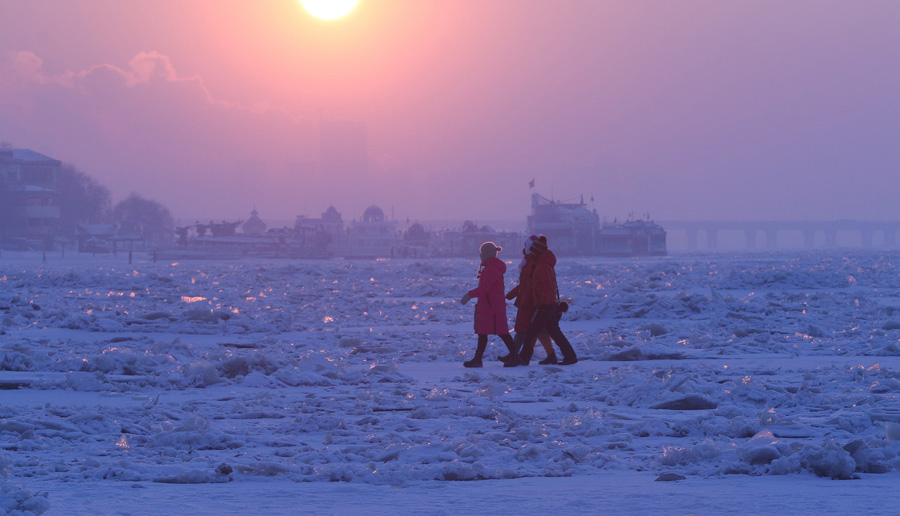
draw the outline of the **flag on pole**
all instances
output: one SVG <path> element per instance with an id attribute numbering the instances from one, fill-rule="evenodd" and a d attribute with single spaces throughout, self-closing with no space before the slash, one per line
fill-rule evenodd
<path id="1" fill-rule="evenodd" d="M 534 177 L 533 179 L 529 181 L 529 187 L 534 189 L 535 183 Z"/>

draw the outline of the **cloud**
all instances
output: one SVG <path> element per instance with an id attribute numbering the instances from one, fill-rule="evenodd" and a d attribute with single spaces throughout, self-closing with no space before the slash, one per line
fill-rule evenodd
<path id="1" fill-rule="evenodd" d="M 72 86 L 72 73 L 56 76 L 46 75 L 43 71 L 43 60 L 33 52 L 23 51 L 17 52 L 8 52 L 5 60 L 0 60 L 0 86 L 5 85 L 9 87 L 16 86 L 21 87 L 31 84 L 46 85 L 53 84 Z"/>
<path id="2" fill-rule="evenodd" d="M 0 62 L 0 72 L 8 78 L 7 82 L 17 84 L 19 88 L 29 85 L 55 85 L 89 92 L 91 84 L 95 82 L 98 76 L 113 76 L 118 78 L 123 85 L 131 88 L 156 82 L 178 83 L 197 92 L 206 102 L 223 108 L 240 110 L 255 113 L 277 112 L 288 114 L 285 108 L 261 101 L 248 106 L 216 97 L 205 84 L 200 75 L 180 76 L 168 56 L 156 51 L 139 52 L 124 68 L 111 64 L 99 64 L 81 71 L 69 71 L 55 75 L 45 73 L 43 59 L 31 51 L 15 51 L 7 53 L 6 60 Z M 297 117 L 298 122 L 305 121 L 303 117 Z"/>
<path id="3" fill-rule="evenodd" d="M 43 79 L 40 72 L 44 61 L 32 52 L 10 52 L 8 55 L 8 71 L 18 77 L 26 79 L 30 78 L 35 81 L 41 83 Z"/>
<path id="4" fill-rule="evenodd" d="M 119 70 L 124 76 L 128 85 L 133 86 L 137 84 L 147 82 L 154 78 L 175 82 L 184 82 L 195 81 L 200 85 L 211 99 L 211 96 L 203 84 L 199 76 L 184 78 L 179 77 L 168 57 L 157 52 L 142 52 L 131 60 L 129 64 L 130 70 Z"/>

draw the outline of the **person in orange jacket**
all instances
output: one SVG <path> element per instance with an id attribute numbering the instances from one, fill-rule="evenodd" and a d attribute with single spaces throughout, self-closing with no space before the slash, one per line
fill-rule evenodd
<path id="1" fill-rule="evenodd" d="M 534 272 L 537 262 L 537 256 L 529 251 L 534 242 L 538 240 L 538 236 L 530 235 L 525 241 L 523 248 L 523 259 L 520 265 L 519 284 L 507 293 L 506 299 L 515 301 L 517 309 L 514 326 L 516 337 L 514 341 L 517 349 L 521 349 L 524 343 L 522 339 L 527 332 L 536 309 L 534 302 L 532 284 Z M 550 336 L 545 332 L 541 332 L 537 336 L 547 354 L 547 358 L 538 363 L 542 364 L 557 364 L 558 362 Z M 509 362 L 510 355 L 498 357 L 505 363 Z"/>
<path id="2" fill-rule="evenodd" d="M 557 261 L 555 255 L 549 250 L 546 237 L 542 235 L 531 245 L 530 252 L 537 257 L 532 283 L 533 300 L 536 308 L 528 329 L 522 340 L 523 346 L 518 359 L 523 366 L 529 364 L 537 337 L 543 331 L 547 332 L 560 349 L 563 358 L 558 365 L 570 365 L 578 362 L 574 349 L 559 327 L 559 322 L 561 311 L 555 268 Z"/>

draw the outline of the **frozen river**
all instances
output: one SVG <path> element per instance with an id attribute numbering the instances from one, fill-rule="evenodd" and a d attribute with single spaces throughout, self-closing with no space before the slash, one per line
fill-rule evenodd
<path id="1" fill-rule="evenodd" d="M 561 324 L 580 356 L 578 365 L 505 368 L 493 357 L 506 351 L 498 338 L 489 345 L 484 369 L 464 369 L 461 364 L 475 350 L 471 307 L 457 300 L 475 285 L 476 262 L 462 259 L 360 261 L 158 262 L 102 257 L 2 253 L 0 270 L 0 510 L 52 514 L 423 514 L 522 513 L 809 514 L 895 514 L 900 502 L 895 486 L 900 477 L 900 252 L 837 250 L 741 254 L 683 254 L 651 259 L 559 259 L 560 293 L 572 303 Z M 515 256 L 499 256 L 508 261 L 507 287 L 516 284 Z"/>

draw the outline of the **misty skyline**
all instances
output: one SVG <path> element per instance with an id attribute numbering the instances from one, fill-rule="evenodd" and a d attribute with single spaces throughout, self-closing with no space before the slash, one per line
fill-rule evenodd
<path id="1" fill-rule="evenodd" d="M 178 220 L 243 219 L 255 206 L 266 219 L 292 220 L 297 214 L 316 218 L 332 204 L 349 220 L 374 203 L 401 220 L 525 220 L 532 192 L 562 200 L 583 198 L 607 220 L 646 213 L 656 220 L 900 220 L 900 102 L 900 3 L 874 1 L 758 1 L 530 0 L 518 1 L 362 0 L 348 17 L 328 23 L 308 16 L 297 0 L 168 0 L 125 2 L 114 0 L 0 0 L 0 140 L 73 164 L 108 187 L 116 202 L 135 192 L 165 204 Z"/>

